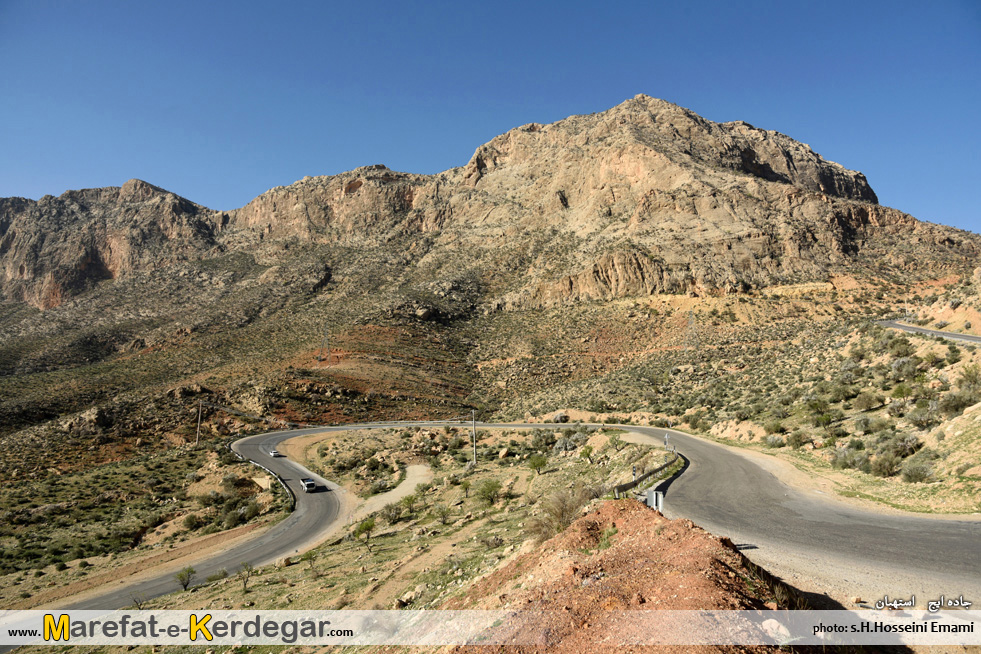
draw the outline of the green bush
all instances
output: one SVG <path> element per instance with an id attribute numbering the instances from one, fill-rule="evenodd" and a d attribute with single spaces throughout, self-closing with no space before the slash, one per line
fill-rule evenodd
<path id="1" fill-rule="evenodd" d="M 221 568 L 215 573 L 209 576 L 205 579 L 209 582 L 215 582 L 224 579 L 228 577 L 228 573 L 225 568 Z"/>
<path id="2" fill-rule="evenodd" d="M 796 450 L 802 447 L 806 444 L 812 442 L 813 439 L 805 433 L 798 430 L 796 430 L 787 437 L 787 445 Z"/>
<path id="3" fill-rule="evenodd" d="M 854 408 L 861 411 L 868 411 L 882 405 L 882 398 L 874 393 L 867 392 L 863 392 L 856 397 L 853 403 Z"/>
<path id="4" fill-rule="evenodd" d="M 778 420 L 773 420 L 768 422 L 764 425 L 764 429 L 767 434 L 779 434 L 784 432 L 785 428 L 782 423 Z"/>
<path id="5" fill-rule="evenodd" d="M 390 525 L 395 524 L 401 518 L 403 511 L 402 505 L 393 502 L 386 505 L 380 511 L 382 518 Z"/>
<path id="6" fill-rule="evenodd" d="M 902 478 L 904 482 L 911 483 L 924 482 L 928 481 L 932 478 L 933 472 L 932 466 L 928 463 L 924 461 L 907 460 L 902 467 Z"/>
<path id="7" fill-rule="evenodd" d="M 905 337 L 895 337 L 889 345 L 888 348 L 889 353 L 895 358 L 908 357 L 914 354 L 915 349 L 909 340 Z"/>
<path id="8" fill-rule="evenodd" d="M 563 531 L 578 517 L 583 506 L 591 499 L 596 496 L 595 492 L 581 486 L 573 490 L 560 490 L 545 497 L 539 504 L 539 513 L 528 520 L 526 524 L 526 531 L 537 541 L 541 542 Z"/>
<path id="9" fill-rule="evenodd" d="M 204 520 L 199 516 L 195 514 L 190 514 L 185 517 L 183 521 L 183 525 L 187 530 L 192 531 L 196 530 L 204 524 Z"/>
<path id="10" fill-rule="evenodd" d="M 839 469 L 849 468 L 861 470 L 868 473 L 871 469 L 870 461 L 868 455 L 863 452 L 847 448 L 837 448 L 832 457 L 832 467 Z"/>
<path id="11" fill-rule="evenodd" d="M 495 504 L 502 487 L 501 482 L 495 479 L 490 479 L 484 481 L 477 489 L 475 493 L 478 498 L 489 505 Z"/>
<path id="12" fill-rule="evenodd" d="M 224 529 L 230 529 L 235 527 L 242 523 L 242 515 L 237 511 L 231 511 L 225 514 L 221 520 L 221 524 Z"/>
<path id="13" fill-rule="evenodd" d="M 927 429 L 937 423 L 936 416 L 928 409 L 917 408 L 906 416 L 906 418 L 909 422 L 919 429 Z"/>
<path id="14" fill-rule="evenodd" d="M 871 461 L 870 472 L 874 475 L 880 477 L 889 477 L 896 474 L 900 461 L 899 457 L 893 454 L 885 453 L 877 456 Z"/>
<path id="15" fill-rule="evenodd" d="M 960 390 L 956 392 L 949 392 L 943 395 L 940 399 L 938 405 L 939 410 L 947 417 L 954 417 L 961 414 L 965 409 L 977 403 L 981 398 L 981 394 L 976 391 Z"/>

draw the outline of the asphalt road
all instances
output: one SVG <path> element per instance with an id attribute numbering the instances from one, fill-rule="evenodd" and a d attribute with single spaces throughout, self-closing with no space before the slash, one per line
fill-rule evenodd
<path id="1" fill-rule="evenodd" d="M 952 580 L 961 579 L 981 589 L 981 521 L 956 520 L 876 513 L 862 510 L 828 498 L 791 488 L 751 460 L 718 445 L 677 431 L 648 427 L 626 426 L 629 430 L 650 436 L 655 444 L 663 444 L 665 432 L 670 433 L 671 443 L 691 462 L 687 469 L 665 487 L 665 512 L 672 517 L 685 517 L 717 535 L 728 535 L 745 550 L 767 542 L 795 552 L 854 565 L 886 566 L 935 577 L 941 573 Z M 223 567 L 233 573 L 244 560 L 260 566 L 293 553 L 303 544 L 311 541 L 337 518 L 340 507 L 332 492 L 302 493 L 298 479 L 312 475 L 321 485 L 328 483 L 284 458 L 273 458 L 267 454 L 282 440 L 309 433 L 415 425 L 425 426 L 446 424 L 434 423 L 378 423 L 268 433 L 240 440 L 233 448 L 282 476 L 298 498 L 296 510 L 287 518 L 256 539 L 194 564 L 199 581 Z M 133 590 L 122 588 L 63 608 L 119 609 L 133 604 Z M 178 587 L 171 572 L 140 585 L 139 594 L 149 598 L 176 591 Z M 541 428 L 567 425 L 519 424 L 495 425 L 478 423 L 479 427 Z"/>
<path id="2" fill-rule="evenodd" d="M 223 568 L 233 575 L 238 571 L 242 562 L 248 562 L 256 566 L 263 565 L 289 555 L 327 529 L 339 515 L 340 503 L 333 492 L 329 491 L 338 487 L 283 457 L 273 457 L 268 454 L 279 442 L 296 436 L 327 431 L 326 427 L 284 432 L 272 432 L 245 438 L 233 444 L 233 450 L 280 475 L 297 498 L 296 508 L 290 515 L 258 537 L 192 564 L 196 572 L 195 582 L 199 582 Z M 174 578 L 175 570 L 140 584 L 136 590 L 122 580 L 120 589 L 110 589 L 104 594 L 60 607 L 78 609 L 116 609 L 134 605 L 134 596 L 150 598 L 178 591 L 179 587 Z M 318 484 L 317 492 L 306 494 L 298 480 L 311 476 Z"/>
<path id="3" fill-rule="evenodd" d="M 944 331 L 909 325 L 895 321 L 885 320 L 877 322 L 883 327 L 892 328 L 912 333 L 918 333 L 936 337 L 941 337 L 951 340 L 981 344 L 981 336 L 977 336 Z"/>
<path id="4" fill-rule="evenodd" d="M 962 580 L 973 580 L 973 585 L 981 587 L 981 521 L 943 519 L 867 511 L 817 493 L 806 493 L 790 487 L 752 461 L 716 444 L 677 431 L 640 427 L 629 427 L 633 431 L 652 436 L 657 443 L 663 443 L 664 432 L 670 433 L 670 441 L 690 462 L 688 469 L 668 485 L 665 492 L 665 512 L 673 517 L 685 517 L 713 533 L 730 536 L 735 543 L 744 547 L 770 543 L 805 554 L 835 558 L 856 565 L 888 566 L 933 577 L 939 574 Z"/>
<path id="5" fill-rule="evenodd" d="M 360 425 L 322 427 L 266 433 L 245 438 L 233 443 L 232 449 L 247 459 L 258 463 L 281 477 L 297 499 L 295 510 L 286 518 L 258 537 L 192 563 L 198 583 L 222 569 L 234 574 L 239 570 L 242 562 L 248 562 L 257 567 L 291 555 L 308 545 L 317 541 L 321 535 L 330 530 L 340 514 L 340 503 L 334 491 L 339 487 L 284 457 L 274 457 L 269 454 L 280 442 L 294 437 L 317 433 L 398 426 L 391 423 L 368 423 Z M 180 588 L 174 577 L 178 567 L 140 584 L 135 590 L 125 579 L 119 581 L 119 588 L 107 588 L 105 592 L 70 604 L 58 605 L 64 609 L 115 609 L 134 606 L 134 597 L 151 598 L 175 592 Z M 305 494 L 299 480 L 307 477 L 312 478 L 319 484 L 316 492 Z M 447 423 L 441 422 L 425 423 L 407 422 L 400 425 L 442 425 Z"/>

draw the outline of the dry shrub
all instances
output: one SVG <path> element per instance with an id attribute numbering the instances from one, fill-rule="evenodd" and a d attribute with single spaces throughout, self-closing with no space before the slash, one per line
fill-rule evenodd
<path id="1" fill-rule="evenodd" d="M 572 490 L 561 490 L 548 495 L 538 503 L 539 511 L 538 515 L 531 517 L 526 523 L 526 532 L 538 542 L 546 540 L 565 530 L 580 514 L 582 507 L 589 501 L 600 495 L 598 491 L 581 485 Z"/>

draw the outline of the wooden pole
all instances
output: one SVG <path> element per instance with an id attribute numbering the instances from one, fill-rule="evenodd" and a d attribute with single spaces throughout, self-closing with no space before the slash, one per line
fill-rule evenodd
<path id="1" fill-rule="evenodd" d="M 195 446 L 199 446 L 202 414 L 202 402 L 199 400 L 196 438 Z"/>

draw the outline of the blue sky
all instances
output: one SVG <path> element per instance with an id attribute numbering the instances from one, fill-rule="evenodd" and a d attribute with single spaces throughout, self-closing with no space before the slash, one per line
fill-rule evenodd
<path id="1" fill-rule="evenodd" d="M 882 202 L 923 219 L 981 232 L 981 4 L 975 0 L 924 2 L 641 2 L 345 3 L 319 2 L 66 2 L 0 0 L 0 196 L 38 197 L 77 188 L 116 186 L 136 176 L 215 209 L 238 208 L 266 189 L 310 175 L 334 174 L 363 165 L 383 163 L 394 169 L 428 174 L 466 163 L 477 146 L 515 126 L 605 110 L 640 92 L 670 100 L 715 121 L 741 120 L 803 140 L 827 158 L 865 173 Z"/>

